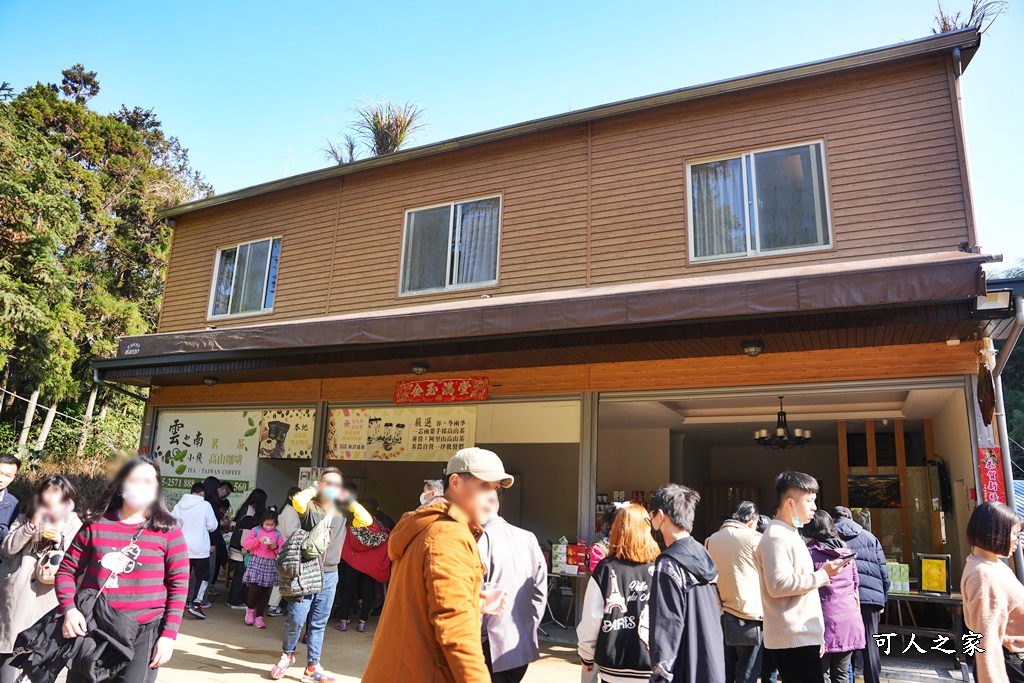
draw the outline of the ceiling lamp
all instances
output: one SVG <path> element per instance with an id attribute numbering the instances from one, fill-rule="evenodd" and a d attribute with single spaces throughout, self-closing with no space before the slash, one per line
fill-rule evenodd
<path id="1" fill-rule="evenodd" d="M 428 364 L 424 362 L 413 362 L 411 365 L 411 372 L 417 376 L 421 376 L 427 373 L 429 369 Z"/>
<path id="2" fill-rule="evenodd" d="M 757 357 L 763 352 L 764 344 L 758 340 L 747 340 L 742 342 L 741 346 L 743 353 L 750 357 Z"/>
<path id="3" fill-rule="evenodd" d="M 778 449 L 787 449 L 805 445 L 811 440 L 811 431 L 797 428 L 790 432 L 787 420 L 787 416 L 782 404 L 783 396 L 779 396 L 780 407 L 777 416 L 777 422 L 774 430 L 763 429 L 754 431 L 754 437 L 758 444 L 765 448 Z"/>

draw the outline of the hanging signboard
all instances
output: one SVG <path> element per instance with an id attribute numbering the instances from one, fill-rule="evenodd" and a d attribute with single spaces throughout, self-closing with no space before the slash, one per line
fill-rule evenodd
<path id="1" fill-rule="evenodd" d="M 442 403 L 472 401 L 485 401 L 488 397 L 488 379 L 484 377 L 470 377 L 468 378 L 444 378 L 425 380 L 414 380 L 400 381 L 395 383 L 394 403 L 399 404 L 432 403 Z"/>
<path id="2" fill-rule="evenodd" d="M 197 482 L 211 476 L 232 484 L 235 490 L 229 499 L 235 511 L 255 485 L 261 413 L 257 411 L 217 411 L 160 411 L 158 419 L 154 450 L 154 456 L 160 461 L 166 504 L 170 507 Z"/>
<path id="3" fill-rule="evenodd" d="M 978 497 L 980 502 L 1000 502 L 1006 505 L 1007 499 L 1006 494 L 1001 451 L 1000 447 L 982 447 L 977 450 L 981 485 L 981 490 Z"/>
<path id="4" fill-rule="evenodd" d="M 315 408 L 289 408 L 287 409 L 273 409 L 263 411 L 260 426 L 260 438 L 258 454 L 260 458 L 291 459 L 308 459 L 312 457 L 312 446 L 315 429 Z"/>
<path id="5" fill-rule="evenodd" d="M 344 408 L 331 410 L 328 422 L 327 459 L 339 460 L 447 461 L 458 450 L 475 445 L 476 423 L 476 406 L 429 407 L 425 406 L 412 408 Z"/>

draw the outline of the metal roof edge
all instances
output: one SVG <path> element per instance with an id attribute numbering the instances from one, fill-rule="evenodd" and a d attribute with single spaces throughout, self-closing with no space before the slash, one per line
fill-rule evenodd
<path id="1" fill-rule="evenodd" d="M 939 34 L 888 46 L 796 65 L 591 107 L 458 137 L 393 153 L 317 170 L 244 188 L 167 208 L 158 212 L 159 218 L 169 218 L 277 191 L 428 156 L 551 129 L 747 89 L 838 72 L 958 48 L 971 51 L 963 61 L 964 69 L 980 43 L 980 33 L 975 27 Z"/>

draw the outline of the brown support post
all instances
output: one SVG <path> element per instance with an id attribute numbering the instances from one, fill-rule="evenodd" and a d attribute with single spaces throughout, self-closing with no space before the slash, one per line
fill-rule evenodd
<path id="1" fill-rule="evenodd" d="M 898 474 L 900 482 L 900 492 L 901 506 L 900 510 L 901 526 L 901 538 L 903 554 L 903 562 L 913 566 L 912 557 L 911 527 L 909 483 L 906 459 L 904 429 L 904 423 L 902 419 L 896 419 L 894 423 L 896 453 Z"/>
<path id="2" fill-rule="evenodd" d="M 841 502 L 844 507 L 849 507 L 849 492 L 848 488 L 849 476 L 849 464 L 846 421 L 837 421 L 838 444 Z"/>
<path id="3" fill-rule="evenodd" d="M 929 489 L 930 497 L 927 503 L 929 507 L 931 518 L 932 552 L 936 554 L 942 553 L 943 548 L 942 537 L 942 512 L 937 510 L 932 509 L 932 499 L 941 493 L 940 492 L 930 491 L 930 485 L 931 479 L 929 476 Z M 929 463 L 935 463 L 935 446 L 932 419 L 928 418 L 923 420 L 923 424 L 926 458 Z"/>
<path id="4" fill-rule="evenodd" d="M 870 420 L 865 420 L 865 426 L 868 464 L 868 470 L 870 475 L 875 475 L 878 473 L 877 468 L 877 456 L 874 421 Z M 880 515 L 877 511 L 871 515 L 871 532 L 879 539 L 881 535 L 881 525 Z"/>

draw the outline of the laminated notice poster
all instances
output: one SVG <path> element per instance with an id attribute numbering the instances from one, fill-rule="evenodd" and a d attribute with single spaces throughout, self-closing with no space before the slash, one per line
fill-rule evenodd
<path id="1" fill-rule="evenodd" d="M 281 459 L 308 459 L 312 457 L 313 437 L 315 430 L 315 408 L 283 408 L 263 410 L 260 428 L 259 457 Z"/>
<path id="2" fill-rule="evenodd" d="M 403 408 L 348 408 L 332 409 L 328 420 L 327 459 L 338 460 L 446 461 L 458 450 L 475 445 L 476 406 L 427 407 Z"/>
<path id="3" fill-rule="evenodd" d="M 214 476 L 233 485 L 234 491 L 229 500 L 235 511 L 255 485 L 261 411 L 223 410 L 201 411 L 163 411 L 159 412 L 153 456 L 159 460 L 167 505 L 170 509 L 183 494 L 188 493 L 193 483 Z"/>

